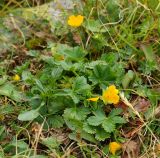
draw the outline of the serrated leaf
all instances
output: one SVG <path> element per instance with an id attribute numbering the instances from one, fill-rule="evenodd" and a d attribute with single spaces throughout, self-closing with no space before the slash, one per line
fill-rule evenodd
<path id="1" fill-rule="evenodd" d="M 93 135 L 85 132 L 83 130 L 81 133 L 81 137 L 84 139 L 94 143 L 96 143 L 96 141 Z"/>
<path id="2" fill-rule="evenodd" d="M 119 116 L 114 116 L 112 119 L 115 124 L 117 123 L 118 124 L 122 124 L 126 123 L 125 119 Z"/>
<path id="3" fill-rule="evenodd" d="M 70 96 L 75 104 L 79 103 L 80 100 L 78 96 L 76 95 L 74 94 L 76 93 L 71 93 Z"/>
<path id="4" fill-rule="evenodd" d="M 64 115 L 63 116 L 68 119 L 82 120 L 86 120 L 85 119 L 90 112 L 90 110 L 88 108 L 84 107 L 80 108 L 68 108 L 64 111 Z"/>
<path id="5" fill-rule="evenodd" d="M 92 82 L 96 84 L 98 83 L 102 83 L 108 81 L 115 81 L 116 79 L 116 75 L 115 73 L 109 65 L 102 64 L 100 65 L 96 65 L 93 70 L 93 73 L 89 78 Z"/>
<path id="6" fill-rule="evenodd" d="M 39 116 L 39 112 L 36 110 L 31 110 L 29 111 L 24 112 L 20 114 L 19 113 L 18 119 L 22 121 L 30 121 L 38 117 Z"/>
<path id="7" fill-rule="evenodd" d="M 70 60 L 77 61 L 77 62 L 81 60 L 83 60 L 87 53 L 87 52 L 80 47 L 74 47 L 69 50 L 67 50 L 65 51 L 65 55 L 67 55 Z"/>
<path id="8" fill-rule="evenodd" d="M 103 119 L 104 121 L 106 117 L 105 116 L 104 112 L 101 110 L 97 110 L 93 112 L 95 116 L 92 116 L 87 119 L 88 124 L 93 126 L 97 126 L 101 124 L 103 121 Z"/>
<path id="9" fill-rule="evenodd" d="M 99 110 L 93 111 L 93 112 L 96 117 L 100 117 L 104 119 L 106 118 L 104 111 L 103 112 L 100 108 Z"/>
<path id="10" fill-rule="evenodd" d="M 103 129 L 100 128 L 96 130 L 96 133 L 95 138 L 99 141 L 103 141 L 108 138 L 110 138 L 110 134 L 108 133 Z"/>
<path id="11" fill-rule="evenodd" d="M 74 120 L 70 120 L 65 118 L 65 122 L 68 127 L 69 128 L 74 131 L 82 131 L 83 127 L 83 125 L 82 121 Z"/>
<path id="12" fill-rule="evenodd" d="M 120 108 L 116 108 L 114 109 L 110 112 L 109 117 L 112 116 L 110 117 L 116 116 L 122 113 L 123 110 Z"/>
<path id="13" fill-rule="evenodd" d="M 104 120 L 104 118 L 93 116 L 89 117 L 87 120 L 88 124 L 93 126 L 97 126 L 101 124 L 102 124 L 102 123 Z"/>
<path id="14" fill-rule="evenodd" d="M 76 61 L 78 62 L 84 60 L 84 58 L 87 54 L 87 52 L 85 50 L 78 46 L 76 47 L 69 47 L 68 45 L 64 44 L 58 44 L 56 48 L 56 53 L 62 55 L 67 59 L 71 60 L 72 61 Z"/>
<path id="15" fill-rule="evenodd" d="M 85 122 L 83 125 L 83 130 L 88 133 L 90 134 L 94 134 L 96 131 L 95 127 L 91 126 L 87 123 Z"/>
<path id="16" fill-rule="evenodd" d="M 115 124 L 112 119 L 110 119 L 108 118 L 104 120 L 102 124 L 103 129 L 107 132 L 110 133 L 114 131 L 115 129 Z"/>
<path id="17" fill-rule="evenodd" d="M 54 79 L 58 79 L 61 75 L 63 71 L 63 68 L 59 66 L 60 67 L 55 67 L 52 69 L 52 73 L 51 74 Z"/>
<path id="18" fill-rule="evenodd" d="M 54 101 L 50 101 L 48 105 L 48 112 L 52 114 L 55 114 L 60 111 L 64 110 L 66 106 L 66 102 L 69 101 L 64 97 L 60 97 L 62 96 L 58 97 L 57 97 L 52 100 Z"/>
<path id="19" fill-rule="evenodd" d="M 63 127 L 64 121 L 62 117 L 63 116 L 55 115 L 47 119 L 47 121 L 50 127 L 55 128 L 59 128 Z"/>
<path id="20" fill-rule="evenodd" d="M 91 88 L 89 84 L 87 84 L 87 81 L 85 77 L 83 76 L 79 76 L 81 77 L 77 77 L 73 83 L 72 87 L 74 92 L 81 93 L 87 93 L 85 92 L 91 89 L 89 88 Z"/>

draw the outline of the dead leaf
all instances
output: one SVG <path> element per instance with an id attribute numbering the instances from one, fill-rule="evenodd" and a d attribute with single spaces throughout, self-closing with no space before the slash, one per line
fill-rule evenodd
<path id="1" fill-rule="evenodd" d="M 80 35 L 75 33 L 74 35 L 73 33 L 73 38 L 75 42 L 75 43 L 80 44 L 82 40 L 80 36 Z"/>
<path id="2" fill-rule="evenodd" d="M 134 107 L 136 111 L 141 112 L 146 112 L 148 109 L 150 105 L 150 101 L 143 98 L 138 98 L 136 102 L 134 104 L 136 105 Z"/>
<path id="3" fill-rule="evenodd" d="M 127 111 L 128 107 L 124 102 L 120 101 L 117 105 L 117 108 L 121 108 L 125 113 Z"/>
<path id="4" fill-rule="evenodd" d="M 141 127 L 141 126 L 137 128 L 130 131 L 126 134 L 125 135 L 126 138 L 130 138 L 134 136 L 140 131 Z"/>
<path id="5" fill-rule="evenodd" d="M 158 118 L 160 117 L 160 105 L 157 105 L 159 106 L 155 109 L 153 117 L 154 115 L 157 119 Z"/>
<path id="6" fill-rule="evenodd" d="M 130 119 L 128 122 L 127 126 L 125 126 L 127 127 L 122 130 L 124 131 L 123 136 L 126 138 L 130 138 L 135 136 L 139 133 L 142 128 L 144 123 L 139 120 L 140 119 L 136 119 L 134 120 Z"/>
<path id="7" fill-rule="evenodd" d="M 121 158 L 138 158 L 140 147 L 138 140 L 137 142 L 134 140 L 130 140 L 125 143 L 123 144 L 122 145 L 123 154 Z"/>
<path id="8" fill-rule="evenodd" d="M 157 144 L 155 150 L 156 155 L 159 156 L 160 156 L 160 144 Z"/>

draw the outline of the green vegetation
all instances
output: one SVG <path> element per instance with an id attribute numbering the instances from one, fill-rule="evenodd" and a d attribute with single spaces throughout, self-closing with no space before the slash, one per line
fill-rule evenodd
<path id="1" fill-rule="evenodd" d="M 0 157 L 5 158 L 121 158 L 143 158 L 160 157 L 160 118 L 160 65 L 160 4 L 159 0 L 80 0 L 53 0 L 45 1 L 41 0 L 37 1 L 31 0 L 1 0 L 0 3 Z"/>

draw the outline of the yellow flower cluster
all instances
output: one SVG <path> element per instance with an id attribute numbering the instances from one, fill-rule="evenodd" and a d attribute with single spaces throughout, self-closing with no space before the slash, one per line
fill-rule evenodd
<path id="1" fill-rule="evenodd" d="M 103 91 L 102 99 L 106 105 L 108 103 L 109 104 L 113 104 L 111 103 L 116 104 L 119 102 L 119 98 L 120 99 L 118 94 L 119 92 L 114 85 L 109 86 L 106 90 Z"/>
<path id="2" fill-rule="evenodd" d="M 120 150 L 122 147 L 123 146 L 119 143 L 115 142 L 111 142 L 109 145 L 109 151 L 114 155 L 115 155 L 116 151 Z"/>
<path id="3" fill-rule="evenodd" d="M 82 22 L 83 24 L 84 17 L 80 15 L 74 16 L 76 15 L 71 15 L 70 17 L 69 15 L 68 21 L 68 25 L 72 26 L 73 27 L 77 27 L 81 26 Z"/>
<path id="4" fill-rule="evenodd" d="M 15 81 L 19 81 L 20 80 L 20 76 L 16 74 L 16 75 L 13 76 L 13 80 Z"/>
<path id="5" fill-rule="evenodd" d="M 117 104 L 118 103 L 120 98 L 118 94 L 119 93 L 118 89 L 116 89 L 115 85 L 113 85 L 109 86 L 105 91 L 104 89 L 103 93 L 101 97 L 90 98 L 86 100 L 91 101 L 95 102 L 98 101 L 99 98 L 101 98 L 105 104 Z"/>

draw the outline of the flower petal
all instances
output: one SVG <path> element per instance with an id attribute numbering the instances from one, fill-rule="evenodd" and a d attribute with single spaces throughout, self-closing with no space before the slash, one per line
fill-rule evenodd
<path id="1" fill-rule="evenodd" d="M 109 145 L 109 151 L 114 155 L 115 155 L 116 151 L 120 150 L 122 147 L 123 146 L 119 143 L 115 142 L 111 142 Z"/>
<path id="2" fill-rule="evenodd" d="M 99 97 L 96 97 L 87 99 L 89 101 L 93 101 L 94 102 L 98 101 Z"/>
<path id="3" fill-rule="evenodd" d="M 13 80 L 15 81 L 19 81 L 20 80 L 20 76 L 16 74 L 16 75 L 13 76 Z"/>
<path id="4" fill-rule="evenodd" d="M 119 93 L 118 89 L 115 89 L 117 88 L 113 85 L 112 85 L 107 88 L 107 89 L 103 91 L 102 98 L 102 99 L 105 104 L 109 103 L 107 104 L 117 104 L 118 103 L 120 98 L 118 94 Z"/>
<path id="5" fill-rule="evenodd" d="M 72 26 L 73 27 L 77 27 L 81 26 L 82 22 L 83 24 L 84 17 L 82 15 L 74 16 L 76 15 L 71 15 L 70 17 L 69 15 L 68 21 L 68 25 Z"/>

